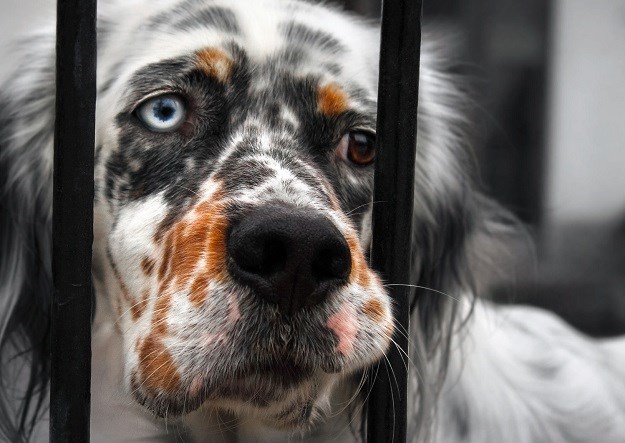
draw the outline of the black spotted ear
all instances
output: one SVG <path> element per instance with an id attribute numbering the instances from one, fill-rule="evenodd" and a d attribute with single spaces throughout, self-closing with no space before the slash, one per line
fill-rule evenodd
<path id="1" fill-rule="evenodd" d="M 413 236 L 413 262 L 416 273 L 415 280 L 418 287 L 411 307 L 418 318 L 417 323 L 422 330 L 424 343 L 430 350 L 436 348 L 441 334 L 445 335 L 443 329 L 450 320 L 449 314 L 454 308 L 454 299 L 460 299 L 459 295 L 470 291 L 472 283 L 467 261 L 467 248 L 468 240 L 473 234 L 476 224 L 476 211 L 474 197 L 468 187 L 459 195 L 450 195 L 442 200 L 431 201 L 427 212 L 422 213 L 416 212 L 413 218 L 414 227 Z"/>
<path id="2" fill-rule="evenodd" d="M 28 441 L 45 405 L 49 372 L 49 312 L 52 289 L 50 273 L 51 265 L 51 202 L 55 88 L 54 59 L 54 33 L 48 33 L 26 40 L 15 48 L 18 69 L 0 84 L 0 441 Z"/>
<path id="3" fill-rule="evenodd" d="M 480 282 L 477 270 L 486 256 L 493 255 L 489 249 L 498 243 L 501 236 L 516 230 L 516 220 L 505 211 L 479 193 L 474 184 L 472 167 L 475 162 L 466 144 L 470 137 L 465 133 L 468 126 L 467 113 L 470 103 L 463 88 L 463 80 L 451 74 L 445 56 L 451 45 L 430 29 L 425 32 L 421 49 L 422 62 L 420 71 L 417 155 L 415 177 L 415 207 L 413 217 L 413 239 L 412 258 L 414 273 L 415 296 L 411 304 L 411 358 L 415 365 L 411 370 L 415 380 L 430 380 L 430 383 L 419 383 L 414 390 L 416 398 L 408 403 L 414 407 L 414 419 L 409 426 L 409 435 L 417 435 L 434 419 L 431 415 L 448 365 L 452 336 L 464 323 L 458 314 L 467 315 Z"/>

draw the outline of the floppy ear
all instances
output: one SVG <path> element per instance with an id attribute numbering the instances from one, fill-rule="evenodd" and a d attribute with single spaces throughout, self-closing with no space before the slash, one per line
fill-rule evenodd
<path id="1" fill-rule="evenodd" d="M 54 32 L 50 30 L 24 41 L 14 49 L 20 56 L 13 59 L 17 68 L 8 79 L 0 82 L 0 440 L 15 442 L 28 440 L 37 420 L 45 409 L 49 376 L 49 313 L 52 288 L 50 272 L 51 266 L 51 208 L 55 86 L 54 51 Z"/>
<path id="2" fill-rule="evenodd" d="M 48 405 L 50 311 L 52 293 L 51 262 L 53 145 L 55 110 L 55 54 L 56 32 L 53 20 L 51 25 L 13 45 L 11 56 L 4 58 L 3 63 L 11 63 L 13 71 L 6 76 L 0 75 L 0 441 L 27 441 Z M 137 4 L 134 0 L 103 0 L 98 3 L 98 49 L 106 48 L 105 42 L 120 15 L 120 10 Z"/>
<path id="3" fill-rule="evenodd" d="M 411 391 L 416 398 L 408 404 L 415 408 L 411 416 L 409 434 L 426 438 L 434 418 L 431 414 L 448 365 L 452 337 L 463 323 L 457 318 L 459 313 L 466 317 L 471 311 L 473 299 L 479 290 L 480 278 L 477 271 L 503 237 L 513 236 L 518 226 L 515 218 L 479 192 L 474 183 L 474 160 L 466 141 L 470 123 L 467 119 L 469 104 L 462 79 L 450 74 L 450 67 L 446 65 L 445 54 L 449 52 L 449 43 L 435 35 L 428 35 L 423 41 L 421 57 L 417 153 L 415 177 L 415 207 L 413 217 L 413 237 L 412 260 L 414 274 L 415 296 L 411 304 L 411 356 L 412 362 Z"/>
<path id="4" fill-rule="evenodd" d="M 444 54 L 450 50 L 448 40 L 434 34 L 425 39 L 422 48 L 422 68 L 420 74 L 418 129 L 418 141 L 415 178 L 415 207 L 413 217 L 413 264 L 415 272 L 416 296 L 411 306 L 424 343 L 427 348 L 427 355 L 445 348 L 444 344 L 449 338 L 445 331 L 450 329 L 460 298 L 475 296 L 485 272 L 489 272 L 486 262 L 498 252 L 499 245 L 512 241 L 518 242 L 523 233 L 515 217 L 480 192 L 476 186 L 475 173 L 477 166 L 468 141 L 471 123 L 467 117 L 472 106 L 464 87 L 464 78 L 449 73 L 451 67 L 447 65 Z"/>
<path id="5" fill-rule="evenodd" d="M 411 306 L 413 310 L 413 320 L 423 342 L 427 356 L 441 349 L 445 326 L 451 319 L 460 294 L 471 292 L 471 277 L 466 261 L 467 241 L 476 228 L 479 212 L 479 201 L 472 182 L 473 160 L 466 145 L 466 122 L 467 99 L 462 87 L 462 79 L 449 74 L 442 55 L 447 52 L 445 39 L 433 35 L 423 41 L 420 80 L 418 126 L 418 140 L 415 179 L 415 201 L 413 217 L 413 253 L 412 260 L 416 295 Z"/>

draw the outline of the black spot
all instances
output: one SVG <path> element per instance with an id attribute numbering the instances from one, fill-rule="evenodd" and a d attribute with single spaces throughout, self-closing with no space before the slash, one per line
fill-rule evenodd
<path id="1" fill-rule="evenodd" d="M 238 162 L 233 159 L 228 159 L 223 165 L 217 173 L 216 177 L 222 184 L 223 190 L 229 194 L 240 190 L 257 188 L 275 175 L 273 170 L 262 163 L 253 159 L 248 159 Z"/>
<path id="2" fill-rule="evenodd" d="M 340 65 L 336 63 L 324 63 L 323 66 L 324 70 L 334 75 L 340 75 L 342 71 L 342 69 Z"/>
<path id="3" fill-rule="evenodd" d="M 274 66 L 295 67 L 299 65 L 308 58 L 307 53 L 299 46 L 290 46 L 292 47 L 287 47 L 282 50 L 278 52 L 272 57 L 270 59 L 268 63 Z"/>
<path id="4" fill-rule="evenodd" d="M 302 46 L 307 48 L 312 47 L 332 53 L 338 53 L 345 52 L 345 46 L 338 40 L 329 34 L 319 30 L 312 29 L 304 24 L 294 22 L 290 22 L 285 24 L 280 25 L 280 30 L 287 41 L 294 45 Z"/>
<path id="5" fill-rule="evenodd" d="M 163 87 L 167 87 L 178 86 L 174 89 L 184 90 L 190 81 L 196 67 L 192 56 L 186 56 L 150 64 L 136 71 L 133 75 L 129 83 L 129 93 L 126 99 L 127 103 L 132 104 L 136 103 L 148 94 Z"/>
<path id="6" fill-rule="evenodd" d="M 240 34 L 240 29 L 233 11 L 226 8 L 214 6 L 212 7 L 193 12 L 193 14 L 176 21 L 171 25 L 174 29 L 187 30 L 199 28 L 214 28 L 232 34 Z"/>
<path id="7" fill-rule="evenodd" d="M 180 3 L 173 8 L 166 9 L 165 11 L 158 14 L 148 21 L 146 28 L 149 29 L 153 29 L 158 28 L 164 25 L 167 25 L 184 16 L 192 14 L 194 10 L 193 5 L 194 1 L 187 0 Z"/>
<path id="8" fill-rule="evenodd" d="M 105 173 L 106 197 L 120 203 L 140 199 L 155 193 L 164 192 L 165 201 L 177 208 L 182 208 L 193 200 L 200 185 L 208 179 L 213 167 L 214 161 L 223 149 L 230 130 L 227 118 L 228 112 L 228 93 L 223 85 L 211 78 L 204 75 L 190 62 L 188 56 L 152 64 L 138 70 L 131 80 L 127 107 L 118 114 L 115 120 L 119 129 L 118 148 L 108 159 Z M 132 112 L 132 106 L 148 92 L 158 88 L 165 81 L 170 88 L 181 93 L 188 101 L 189 123 L 178 131 L 166 133 L 157 133 L 149 131 Z"/>

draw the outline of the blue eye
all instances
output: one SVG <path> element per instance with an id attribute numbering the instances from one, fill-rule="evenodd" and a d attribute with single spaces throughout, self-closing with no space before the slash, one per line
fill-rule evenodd
<path id="1" fill-rule="evenodd" d="M 137 114 L 140 119 L 151 131 L 158 132 L 169 132 L 175 130 L 184 122 L 186 115 L 186 109 L 183 101 L 179 96 L 170 94 L 158 96 L 148 100 L 139 107 Z"/>

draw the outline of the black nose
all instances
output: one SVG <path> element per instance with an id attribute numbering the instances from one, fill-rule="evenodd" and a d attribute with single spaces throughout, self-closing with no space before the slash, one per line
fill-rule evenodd
<path id="1" fill-rule="evenodd" d="M 284 314 L 292 314 L 304 307 L 309 307 L 321 302 L 331 290 L 346 282 L 351 270 L 351 254 L 347 243 L 343 236 L 331 221 L 321 215 L 299 208 L 283 205 L 273 204 L 262 206 L 243 216 L 233 224 L 228 240 L 229 270 L 234 278 L 253 288 L 257 294 L 267 301 L 276 304 Z"/>

